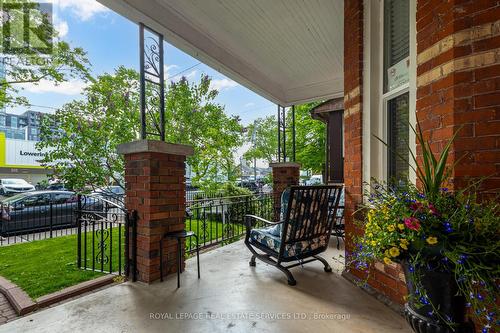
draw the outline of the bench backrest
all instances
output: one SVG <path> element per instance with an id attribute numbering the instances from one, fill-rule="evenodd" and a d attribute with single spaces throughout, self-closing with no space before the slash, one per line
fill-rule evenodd
<path id="1" fill-rule="evenodd" d="M 290 189 L 290 196 L 283 226 L 282 239 L 282 248 L 286 245 L 309 240 L 322 236 L 326 236 L 327 243 L 330 236 L 334 219 L 332 216 L 336 216 L 342 189 L 342 185 L 326 185 L 322 186 L 292 186 Z"/>

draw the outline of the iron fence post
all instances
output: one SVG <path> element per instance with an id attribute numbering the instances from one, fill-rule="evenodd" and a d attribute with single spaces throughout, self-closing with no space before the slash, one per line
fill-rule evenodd
<path id="1" fill-rule="evenodd" d="M 76 221 L 77 225 L 77 235 L 78 233 L 77 240 L 77 265 L 79 269 L 81 266 L 81 211 L 82 207 L 81 202 L 82 198 L 81 194 L 78 194 L 77 199 Z"/>
<path id="2" fill-rule="evenodd" d="M 49 215 L 50 221 L 50 238 L 53 238 L 53 204 L 51 200 L 50 205 L 50 217 Z"/>

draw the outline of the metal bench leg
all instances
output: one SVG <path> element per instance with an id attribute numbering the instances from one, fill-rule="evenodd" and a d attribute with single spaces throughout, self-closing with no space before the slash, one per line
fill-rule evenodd
<path id="1" fill-rule="evenodd" d="M 332 272 L 332 269 L 328 262 L 325 259 L 318 255 L 315 255 L 314 258 L 318 260 L 324 264 L 324 271 L 327 272 Z"/>

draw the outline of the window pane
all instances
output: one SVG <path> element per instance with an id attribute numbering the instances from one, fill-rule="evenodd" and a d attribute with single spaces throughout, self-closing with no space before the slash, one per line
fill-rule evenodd
<path id="1" fill-rule="evenodd" d="M 407 93 L 393 99 L 388 102 L 388 179 L 401 180 L 407 178 L 409 167 L 409 152 L 408 148 L 409 134 L 409 94 Z"/>
<path id="2" fill-rule="evenodd" d="M 409 64 L 407 59 L 409 55 L 409 0 L 385 0 L 384 3 L 384 92 L 387 92 L 399 86 L 408 82 L 408 66 Z"/>

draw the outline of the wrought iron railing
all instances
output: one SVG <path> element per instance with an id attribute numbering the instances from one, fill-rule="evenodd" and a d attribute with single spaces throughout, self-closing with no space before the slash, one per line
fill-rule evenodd
<path id="1" fill-rule="evenodd" d="M 136 228 L 136 216 L 133 212 L 129 212 L 121 205 L 101 197 L 89 199 L 83 196 L 79 196 L 78 207 L 75 211 L 77 227 L 77 266 L 82 269 L 114 274 L 129 276 L 132 271 L 132 279 L 135 280 L 135 261 L 128 258 L 135 258 L 136 247 L 135 247 L 137 235 Z M 133 255 L 128 255 L 131 250 Z"/>
<path id="2" fill-rule="evenodd" d="M 238 239 L 245 234 L 244 216 L 247 214 L 252 214 L 260 216 L 267 219 L 272 220 L 274 215 L 274 200 L 272 194 L 264 194 L 215 198 L 199 200 L 192 202 L 186 211 L 186 219 L 185 226 L 186 230 L 193 231 L 198 235 L 200 248 L 204 249 L 217 245 L 230 243 Z M 186 244 L 186 249 L 189 254 L 196 250 L 196 244 L 194 239 Z"/>

